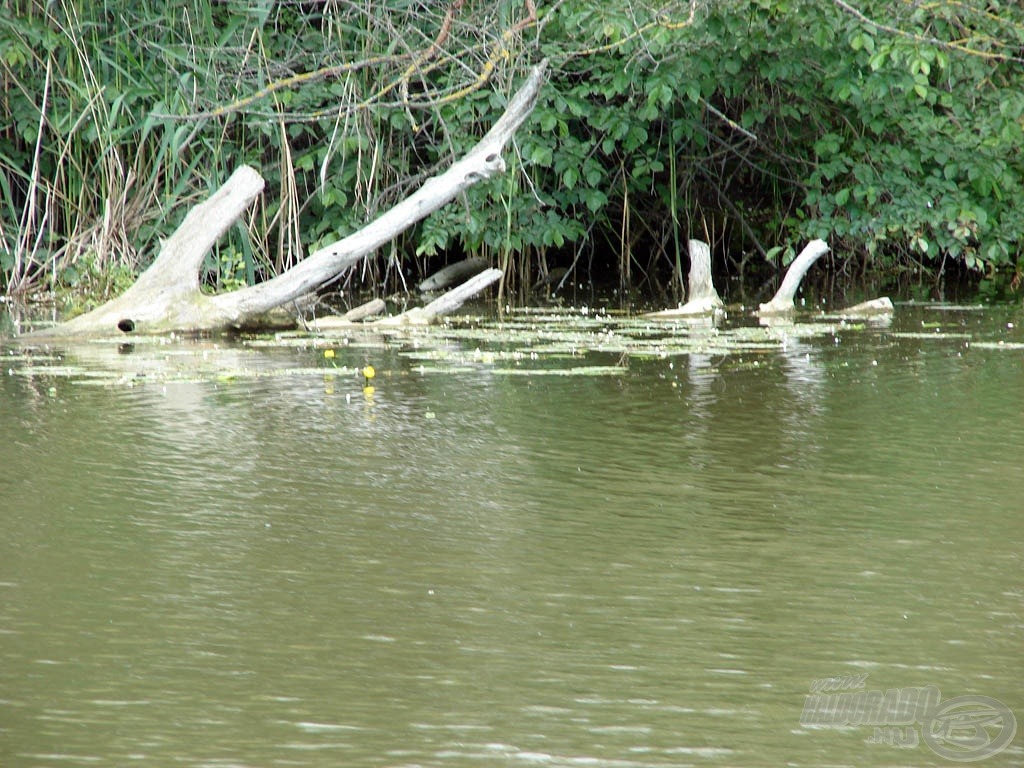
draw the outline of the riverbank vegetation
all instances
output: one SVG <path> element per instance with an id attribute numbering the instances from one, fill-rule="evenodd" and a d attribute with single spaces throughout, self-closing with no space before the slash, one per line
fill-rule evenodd
<path id="1" fill-rule="evenodd" d="M 469 189 L 463 202 L 443 208 L 341 279 L 342 288 L 404 289 L 447 260 L 479 255 L 506 271 L 505 295 L 523 301 L 530 286 L 561 269 L 573 280 L 637 289 L 661 301 L 680 298 L 689 236 L 711 242 L 718 273 L 749 279 L 785 265 L 807 240 L 822 236 L 832 244 L 831 269 L 849 274 L 968 270 L 1020 274 L 1024 217 L 1024 11 L 1015 3 L 778 0 L 551 2 L 438 3 L 265 0 L 261 2 L 6 0 L 0 30 L 0 280 L 8 294 L 45 290 L 111 295 L 125 288 L 194 204 L 219 187 L 243 162 L 257 167 L 269 183 L 245 223 L 232 228 L 204 264 L 204 282 L 214 291 L 252 284 L 293 266 L 306 254 L 361 227 L 462 155 L 489 128 L 533 62 L 549 59 L 549 81 L 508 162 L 510 172 Z"/>

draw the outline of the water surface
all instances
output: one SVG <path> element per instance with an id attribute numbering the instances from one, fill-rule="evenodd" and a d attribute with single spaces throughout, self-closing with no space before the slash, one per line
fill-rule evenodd
<path id="1" fill-rule="evenodd" d="M 1022 313 L 1011 306 L 972 312 L 900 306 L 893 324 L 787 338 L 777 349 L 724 354 L 590 353 L 505 355 L 514 345 L 444 332 L 253 347 L 208 341 L 119 349 L 113 342 L 30 352 L 6 345 L 0 391 L 0 765 L 7 767 L 100 765 L 265 766 L 869 766 L 949 764 L 923 744 L 907 750 L 874 742 L 873 727 L 804 727 L 800 715 L 815 679 L 862 674 L 869 690 L 936 685 L 945 699 L 968 694 L 993 697 L 1024 717 L 1021 689 L 1024 391 Z M 590 376 L 512 375 L 505 370 L 621 365 L 619 373 Z M 172 361 L 206 358 L 230 372 L 162 375 Z M 1024 765 L 1019 740 L 984 764 Z M 370 394 L 357 370 L 369 362 L 378 371 Z M 630 334 L 611 319 L 591 333 Z"/>

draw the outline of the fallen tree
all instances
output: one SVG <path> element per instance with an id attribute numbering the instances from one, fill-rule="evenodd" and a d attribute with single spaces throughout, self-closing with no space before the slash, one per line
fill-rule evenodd
<path id="1" fill-rule="evenodd" d="M 460 281 L 476 275 L 488 267 L 487 260 L 481 257 L 471 257 L 445 267 L 424 280 L 419 284 L 418 289 L 421 293 L 428 293 L 446 288 Z"/>
<path id="2" fill-rule="evenodd" d="M 476 146 L 444 172 L 428 180 L 416 192 L 360 230 L 339 241 L 320 248 L 291 269 L 263 283 L 222 294 L 208 295 L 200 291 L 199 269 L 210 248 L 262 192 L 265 181 L 254 168 L 242 166 L 209 199 L 192 209 L 172 236 L 165 241 L 155 261 L 125 293 L 90 312 L 31 335 L 59 337 L 114 334 L 183 332 L 221 332 L 260 327 L 275 323 L 270 313 L 311 293 L 426 216 L 450 202 L 469 187 L 506 170 L 501 151 L 532 111 L 544 80 L 545 62 L 538 64 L 511 100 L 503 114 Z"/>
<path id="3" fill-rule="evenodd" d="M 436 319 L 457 309 L 467 300 L 501 278 L 503 273 L 500 269 L 489 268 L 472 277 L 423 307 L 415 307 L 399 314 L 367 322 L 366 319 L 383 311 L 384 301 L 377 299 L 351 310 L 342 316 L 328 316 L 315 319 L 305 324 L 307 329 L 315 331 L 337 330 L 350 328 L 358 324 L 364 327 L 382 326 L 427 325 L 433 323 Z"/>

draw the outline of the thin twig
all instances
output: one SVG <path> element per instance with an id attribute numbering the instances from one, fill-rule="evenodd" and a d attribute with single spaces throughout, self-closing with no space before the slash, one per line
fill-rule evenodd
<path id="1" fill-rule="evenodd" d="M 873 20 L 844 0 L 832 0 L 836 5 L 862 22 L 874 28 L 896 36 L 954 51 L 990 60 L 1011 62 L 1024 64 L 1024 57 L 1004 53 L 983 51 L 960 43 L 941 40 L 933 36 L 920 34 L 901 29 Z"/>

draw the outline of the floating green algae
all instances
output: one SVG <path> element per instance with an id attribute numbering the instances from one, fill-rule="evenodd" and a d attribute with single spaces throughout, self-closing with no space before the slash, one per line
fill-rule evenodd
<path id="1" fill-rule="evenodd" d="M 766 360 L 810 339 L 837 340 L 844 335 L 866 333 L 897 338 L 970 339 L 969 333 L 893 333 L 876 325 L 819 316 L 757 320 L 751 317 L 662 320 L 597 309 L 547 307 L 510 311 L 496 317 L 452 316 L 433 326 L 381 327 L 371 323 L 322 332 L 293 331 L 234 338 L 143 337 L 96 340 L 59 348 L 66 356 L 45 348 L 12 349 L 6 356 L 8 369 L 23 376 L 46 376 L 98 382 L 111 386 L 134 386 L 144 382 L 199 381 L 226 383 L 270 377 L 356 376 L 362 365 L 384 353 L 407 359 L 411 375 L 467 375 L 489 373 L 514 376 L 604 376 L 625 374 L 630 360 L 644 361 L 671 360 L 692 355 L 728 359 L 742 365 L 744 356 Z M 267 355 L 266 350 L 292 351 L 294 361 L 285 354 Z"/>

